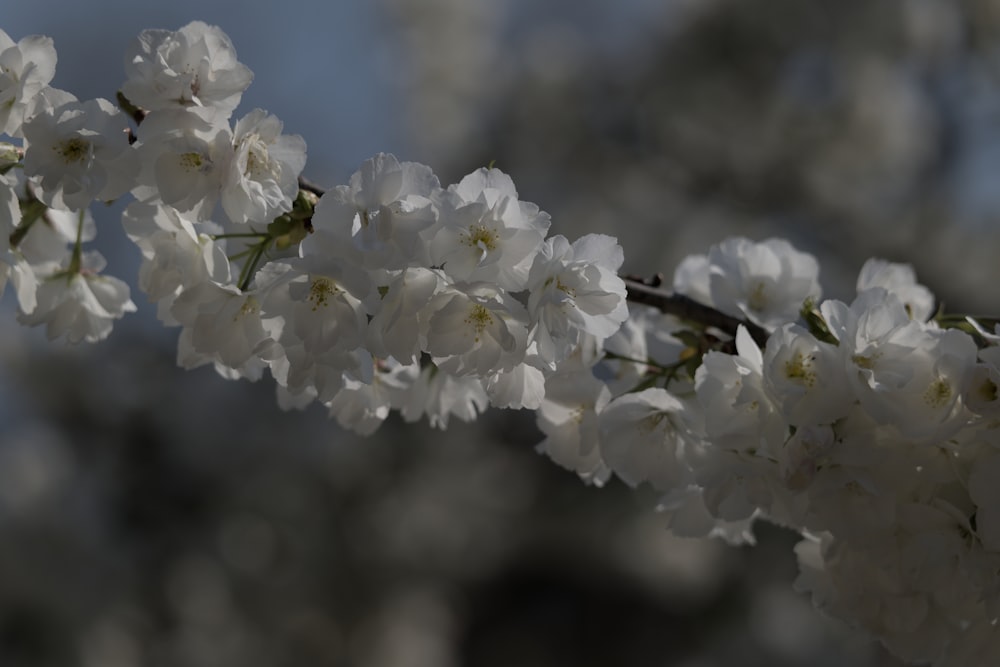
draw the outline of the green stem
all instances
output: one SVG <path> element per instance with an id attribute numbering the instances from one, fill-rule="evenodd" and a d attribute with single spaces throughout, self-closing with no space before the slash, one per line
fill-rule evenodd
<path id="1" fill-rule="evenodd" d="M 21 221 L 17 228 L 9 235 L 9 242 L 11 247 L 16 247 L 21 243 L 33 224 L 42 217 L 48 209 L 42 202 L 33 198 L 28 200 L 20 202 L 21 217 Z"/>
<path id="2" fill-rule="evenodd" d="M 663 371 L 669 371 L 674 369 L 674 364 L 667 366 L 663 365 L 651 360 L 642 360 L 613 352 L 608 350 L 604 350 L 605 357 L 609 359 L 622 361 L 650 366 Z"/>
<path id="3" fill-rule="evenodd" d="M 645 378 L 641 383 L 630 391 L 635 392 L 655 386 L 662 379 L 665 390 L 677 379 L 678 373 L 690 364 L 690 358 L 681 359 L 672 364 L 664 365 L 651 360 L 644 361 L 605 350 L 605 357 L 612 359 L 645 365 L 656 370 L 649 373 L 649 377 Z"/>
<path id="4" fill-rule="evenodd" d="M 956 314 L 942 314 L 935 317 L 934 321 L 943 328 L 951 328 L 960 330 L 968 334 L 973 337 L 980 348 L 989 346 L 991 343 L 977 327 L 969 321 L 970 319 L 976 322 L 987 335 L 1000 323 L 1000 318 L 994 317 L 982 317 L 968 316 Z"/>
<path id="5" fill-rule="evenodd" d="M 249 232 L 245 233 L 229 233 L 210 235 L 210 237 L 213 241 L 216 240 L 231 238 L 256 238 L 263 239 L 268 238 L 270 234 L 263 232 Z"/>
<path id="6" fill-rule="evenodd" d="M 210 235 L 211 240 L 232 239 L 257 239 L 257 243 L 249 244 L 247 249 L 227 257 L 231 260 L 247 258 L 240 272 L 238 286 L 241 291 L 247 290 L 264 256 L 272 246 L 279 250 L 283 250 L 301 241 L 311 230 L 311 217 L 319 197 L 301 189 L 294 203 L 293 210 L 278 217 L 269 224 L 266 232 L 238 232 Z"/>
<path id="7" fill-rule="evenodd" d="M 993 326 L 1000 324 L 1000 318 L 993 316 L 989 317 L 985 316 L 969 316 L 958 314 L 947 314 L 936 317 L 935 320 L 941 327 L 959 327 L 972 326 L 968 320 L 971 319 L 975 321 L 985 328 L 992 325 Z"/>
<path id="8" fill-rule="evenodd" d="M 78 224 L 76 237 L 69 266 L 67 271 L 70 277 L 81 272 L 82 260 L 82 235 L 85 217 L 85 210 L 81 209 L 78 213 Z"/>
<path id="9" fill-rule="evenodd" d="M 242 291 L 246 291 L 256 272 L 257 267 L 267 248 L 273 240 L 269 237 L 263 240 L 252 248 L 253 252 L 241 271 L 238 288 Z"/>
<path id="10" fill-rule="evenodd" d="M 14 168 L 23 168 L 22 162 L 24 155 L 24 150 L 21 148 L 6 142 L 0 142 L 0 175 L 4 175 Z"/>
<path id="11" fill-rule="evenodd" d="M 227 258 L 231 261 L 237 260 L 245 257 L 249 256 L 255 252 L 257 248 L 257 244 L 250 245 L 246 250 L 231 255 L 227 255 Z"/>

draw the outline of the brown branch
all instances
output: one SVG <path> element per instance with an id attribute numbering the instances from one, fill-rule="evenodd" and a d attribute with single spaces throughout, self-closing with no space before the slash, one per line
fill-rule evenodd
<path id="1" fill-rule="evenodd" d="M 659 288 L 661 280 L 658 276 L 650 280 L 642 280 L 632 276 L 624 276 L 623 279 L 626 283 L 628 300 L 637 303 L 654 307 L 665 313 L 709 327 L 713 327 L 735 337 L 739 324 L 745 326 L 752 337 L 759 346 L 764 347 L 769 336 L 768 332 L 757 324 L 731 316 L 683 295 Z"/>
<path id="2" fill-rule="evenodd" d="M 148 111 L 139 107 L 134 104 L 119 90 L 116 94 L 116 100 L 120 109 L 130 117 L 138 127 L 148 115 Z M 134 138 L 129 142 L 134 144 Z M 128 131 L 131 135 L 131 130 Z"/>

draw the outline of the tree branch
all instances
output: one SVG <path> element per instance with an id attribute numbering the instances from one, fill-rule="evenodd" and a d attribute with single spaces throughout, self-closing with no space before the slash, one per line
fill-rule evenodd
<path id="1" fill-rule="evenodd" d="M 648 281 L 634 276 L 623 276 L 627 289 L 627 300 L 657 308 L 664 313 L 673 315 L 683 319 L 719 329 L 730 335 L 735 336 L 739 325 L 743 324 L 760 348 L 765 346 L 769 333 L 762 327 L 749 321 L 731 316 L 694 300 L 689 297 L 659 288 L 662 279 L 658 275 Z"/>
<path id="2" fill-rule="evenodd" d="M 320 198 L 325 193 L 325 189 L 299 175 L 298 184 L 300 189 L 311 193 Z"/>

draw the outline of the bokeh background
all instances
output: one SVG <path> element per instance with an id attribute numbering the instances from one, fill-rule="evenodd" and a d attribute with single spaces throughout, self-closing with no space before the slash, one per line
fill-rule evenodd
<path id="1" fill-rule="evenodd" d="M 153 309 L 135 292 L 140 309 L 99 346 L 66 347 L 15 325 L 10 295 L 0 304 L 0 665 L 6 667 L 199 667 L 647 665 L 711 666 L 896 665 L 881 649 L 812 611 L 794 591 L 793 534 L 764 525 L 756 548 L 671 538 L 653 510 L 655 496 L 615 484 L 591 489 L 533 452 L 540 435 L 528 414 L 490 412 L 474 425 L 455 423 L 445 433 L 391 419 L 375 437 L 363 440 L 341 430 L 320 409 L 282 414 L 269 383 L 230 383 L 206 369 L 182 373 L 174 364 L 175 331 L 158 327 Z M 849 299 L 857 270 L 869 255 L 910 262 L 950 311 L 1000 314 L 998 215 L 1000 211 L 1000 2 L 989 0 L 427 0 L 230 1 L 0 0 L 0 26 L 15 39 L 37 33 L 53 36 L 60 59 L 54 84 L 82 97 L 113 97 L 122 80 L 124 47 L 144 28 L 177 28 L 196 18 L 223 27 L 256 77 L 237 114 L 262 106 L 309 142 L 308 177 L 326 187 L 344 182 L 363 160 L 381 150 L 429 164 L 446 184 L 491 161 L 512 175 L 522 196 L 552 214 L 554 234 L 612 233 L 626 248 L 626 272 L 669 275 L 679 259 L 732 235 L 785 237 L 820 258 L 827 295 Z M 123 239 L 116 205 L 96 212 L 109 271 L 134 283 L 140 254 Z"/>

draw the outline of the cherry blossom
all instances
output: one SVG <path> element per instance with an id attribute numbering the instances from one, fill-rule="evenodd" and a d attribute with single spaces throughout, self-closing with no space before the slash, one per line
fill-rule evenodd
<path id="1" fill-rule="evenodd" d="M 252 110 L 230 127 L 230 120 L 252 76 L 221 29 L 195 21 L 175 31 L 145 30 L 128 50 L 120 111 L 105 99 L 82 101 L 51 86 L 56 54 L 48 37 L 11 38 L 0 30 L 0 130 L 16 143 L 0 142 L 0 293 L 11 282 L 20 322 L 72 343 L 104 340 L 117 320 L 136 308 L 125 282 L 106 273 L 103 258 L 85 249 L 98 231 L 88 210 L 92 202 L 132 196 L 121 223 L 143 257 L 138 282 L 165 325 L 179 327 L 176 362 L 187 369 L 209 364 L 226 379 L 273 377 L 280 406 L 304 410 L 316 401 L 343 428 L 370 435 L 393 413 L 445 429 L 452 418 L 470 422 L 488 407 L 534 410 L 542 454 L 596 487 L 613 480 L 654 489 L 667 527 L 677 535 L 750 543 L 754 521 L 769 520 L 800 533 L 798 588 L 811 594 L 816 606 L 877 638 L 904 660 L 940 665 L 993 664 L 1000 652 L 1000 497 L 995 480 L 1000 472 L 1000 334 L 982 320 L 937 312 L 935 297 L 908 265 L 873 258 L 860 267 L 853 301 L 821 300 L 818 261 L 783 239 L 729 238 L 680 262 L 669 291 L 658 281 L 621 278 L 624 250 L 609 235 L 549 236 L 550 216 L 521 198 L 511 176 L 491 166 L 479 168 L 444 187 L 430 167 L 382 152 L 363 162 L 348 182 L 324 191 L 302 180 L 306 143 L 264 110 Z"/>

